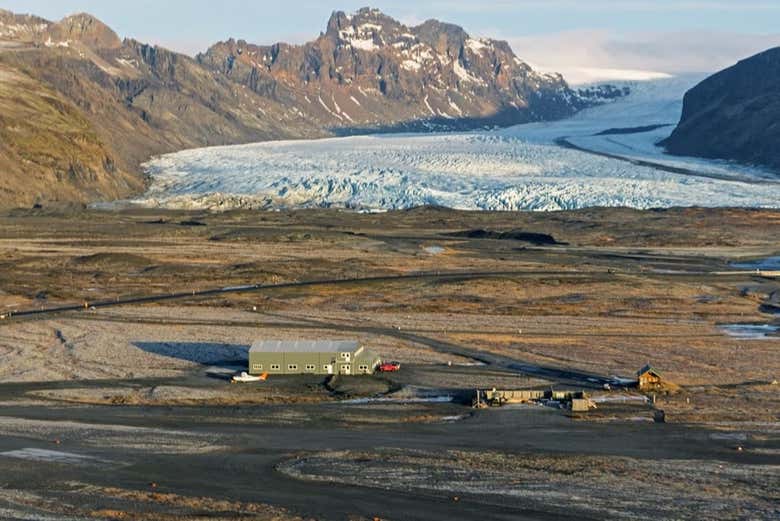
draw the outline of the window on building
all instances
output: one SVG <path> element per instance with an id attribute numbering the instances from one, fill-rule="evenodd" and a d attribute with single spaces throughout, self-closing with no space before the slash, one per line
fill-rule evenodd
<path id="1" fill-rule="evenodd" d="M 306 370 L 309 371 L 314 371 L 316 370 L 316 366 L 311 364 L 307 364 L 306 366 Z"/>
<path id="2" fill-rule="evenodd" d="M 347 352 L 344 352 L 340 353 L 340 356 L 345 359 L 349 359 L 350 355 L 351 354 Z"/>
<path id="3" fill-rule="evenodd" d="M 281 369 L 280 365 L 276 364 L 272 364 L 271 366 L 271 370 L 273 371 L 277 371 Z"/>
<path id="4" fill-rule="evenodd" d="M 261 364 L 253 364 L 252 367 L 253 371 L 262 371 L 263 369 L 263 365 Z"/>
<path id="5" fill-rule="evenodd" d="M 298 366 L 294 364 L 290 364 L 289 366 L 288 364 L 288 371 L 296 371 L 298 370 Z"/>
<path id="6" fill-rule="evenodd" d="M 366 365 L 360 365 L 359 368 L 359 370 L 363 371 L 367 371 L 368 370 L 368 366 Z"/>

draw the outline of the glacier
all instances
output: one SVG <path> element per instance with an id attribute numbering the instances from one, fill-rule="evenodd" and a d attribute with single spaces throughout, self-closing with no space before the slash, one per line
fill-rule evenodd
<path id="1" fill-rule="evenodd" d="M 683 93 L 704 77 L 690 75 L 627 83 L 632 94 L 614 102 L 582 111 L 567 120 L 528 124 L 497 130 L 432 134 L 384 134 L 312 140 L 263 142 L 245 145 L 193 149 L 154 158 L 143 166 L 153 180 L 147 192 L 131 204 L 163 208 L 226 210 L 238 208 L 271 209 L 334 207 L 368 211 L 381 211 L 431 205 L 470 210 L 530 210 L 547 211 L 599 206 L 623 206 L 637 208 L 688 206 L 780 207 L 780 176 L 760 169 L 726 162 L 666 155 L 655 143 L 669 135 L 681 116 Z"/>

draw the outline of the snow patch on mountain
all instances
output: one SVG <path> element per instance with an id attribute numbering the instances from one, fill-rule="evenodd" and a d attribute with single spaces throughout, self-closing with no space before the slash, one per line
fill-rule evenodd
<path id="1" fill-rule="evenodd" d="M 402 62 L 401 65 L 404 69 L 412 71 L 418 71 L 422 66 L 419 62 L 415 60 L 407 59 Z"/>
<path id="2" fill-rule="evenodd" d="M 352 47 L 366 51 L 375 51 L 378 47 L 374 42 L 373 38 L 368 38 L 366 39 L 355 39 L 349 40 L 349 43 Z"/>
<path id="3" fill-rule="evenodd" d="M 476 77 L 463 67 L 459 60 L 455 59 L 453 62 L 453 71 L 458 78 L 462 81 L 465 82 L 477 84 L 484 85 L 484 81 Z"/>
<path id="4" fill-rule="evenodd" d="M 482 50 L 487 49 L 491 46 L 490 42 L 480 39 L 468 38 L 465 43 L 465 46 L 474 53 L 477 54 L 481 52 Z"/>
<path id="5" fill-rule="evenodd" d="M 71 42 L 69 40 L 59 41 L 53 41 L 50 36 L 43 44 L 47 47 L 62 47 L 66 48 L 69 47 Z"/>

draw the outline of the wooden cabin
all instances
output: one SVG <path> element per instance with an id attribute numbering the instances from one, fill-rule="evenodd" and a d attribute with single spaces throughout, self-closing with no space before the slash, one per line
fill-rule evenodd
<path id="1" fill-rule="evenodd" d="M 637 385 L 640 390 L 655 390 L 659 389 L 663 386 L 661 373 L 648 364 L 642 368 L 637 373 Z"/>

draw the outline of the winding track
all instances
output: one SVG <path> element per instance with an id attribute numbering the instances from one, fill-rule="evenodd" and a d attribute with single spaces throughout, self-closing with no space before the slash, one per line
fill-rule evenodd
<path id="1" fill-rule="evenodd" d="M 738 177 L 711 173 L 706 173 L 681 167 L 677 167 L 647 160 L 633 158 L 586 148 L 575 144 L 570 141 L 567 135 L 554 140 L 555 144 L 560 147 L 584 153 L 630 163 L 637 166 L 653 168 L 657 170 L 671 173 L 703 178 L 757 185 L 775 185 L 780 184 L 780 181 L 769 179 L 765 179 L 743 176 Z"/>
<path id="2" fill-rule="evenodd" d="M 391 275 L 360 278 L 338 279 L 329 279 L 271 284 L 252 284 L 164 294 L 136 297 L 129 297 L 67 305 L 8 312 L 3 318 L 7 319 L 15 318 L 54 315 L 60 313 L 93 309 L 115 307 L 132 304 L 155 303 L 176 300 L 204 298 L 220 295 L 282 289 L 332 285 L 364 284 L 408 280 L 423 280 L 427 279 L 444 281 L 461 279 L 511 275 L 521 273 L 509 271 L 505 272 L 497 271 L 495 272 L 443 273 L 420 273 L 405 275 Z M 555 273 L 562 274 L 569 272 L 547 272 L 551 275 Z"/>
<path id="3" fill-rule="evenodd" d="M 220 295 L 318 286 L 364 284 L 416 280 L 426 280 L 442 282 L 473 280 L 482 278 L 529 275 L 540 276 L 604 275 L 610 272 L 603 271 L 515 270 L 511 271 L 422 272 L 400 275 L 388 275 L 358 278 L 312 280 L 271 284 L 253 284 L 162 294 L 133 297 L 128 297 L 66 305 L 16 311 L 10 311 L 0 316 L 2 320 L 49 316 L 61 313 L 122 306 L 133 304 L 157 303 L 175 300 L 189 300 L 216 296 Z M 663 273 L 664 277 L 719 276 L 734 276 L 757 275 L 755 270 L 707 271 L 681 271 L 677 273 Z M 771 277 L 780 275 L 780 272 L 762 272 L 757 274 Z M 642 273 L 644 277 L 650 273 Z"/>
<path id="4" fill-rule="evenodd" d="M 592 272 L 542 271 L 498 271 L 476 272 L 426 272 L 403 275 L 395 275 L 342 279 L 330 279 L 272 284 L 253 284 L 194 291 L 89 302 L 79 305 L 68 305 L 11 312 L 3 317 L 7 323 L 19 318 L 24 319 L 43 318 L 57 314 L 101 308 L 109 308 L 133 304 L 156 303 L 175 300 L 188 300 L 228 294 L 333 285 L 365 284 L 414 280 L 428 280 L 442 282 L 506 276 L 533 275 L 558 276 L 592 274 L 606 275 L 604 271 Z M 362 325 L 338 324 L 307 319 L 297 318 L 298 326 L 334 329 L 388 336 L 427 346 L 439 352 L 474 359 L 490 365 L 526 375 L 536 376 L 567 384 L 598 388 L 608 385 L 615 387 L 626 386 L 625 380 L 586 372 L 575 369 L 541 365 L 431 338 L 414 332 L 403 332 L 392 328 Z M 688 276 L 705 274 L 710 275 L 717 273 L 703 270 L 703 272 L 684 272 L 676 275 Z M 721 275 L 736 275 L 753 274 L 754 272 L 739 271 L 735 272 L 717 272 Z M 663 274 L 667 277 L 675 274 Z"/>

